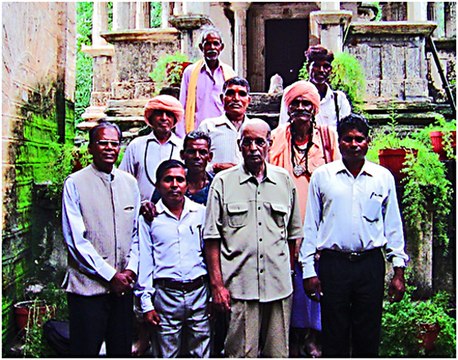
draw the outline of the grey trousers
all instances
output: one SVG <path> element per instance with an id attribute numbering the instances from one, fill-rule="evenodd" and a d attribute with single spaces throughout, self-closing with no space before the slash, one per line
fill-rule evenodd
<path id="1" fill-rule="evenodd" d="M 153 299 L 154 307 L 160 318 L 160 325 L 156 330 L 156 335 L 160 356 L 164 358 L 183 357 L 191 357 L 208 358 L 210 354 L 210 323 L 207 308 L 209 300 L 209 290 L 207 284 L 198 289 L 188 292 L 166 288 L 159 286 L 155 286 L 156 291 Z"/>
<path id="2" fill-rule="evenodd" d="M 253 300 L 249 301 L 244 301 L 232 299 L 231 304 L 231 311 L 229 327 L 225 344 L 225 356 L 234 358 L 255 357 L 284 358 L 289 357 L 289 349 L 288 344 L 292 299 L 291 294 L 288 298 L 265 303 Z"/>

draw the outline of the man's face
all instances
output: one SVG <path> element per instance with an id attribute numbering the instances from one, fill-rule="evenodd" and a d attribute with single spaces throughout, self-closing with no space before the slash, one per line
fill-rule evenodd
<path id="1" fill-rule="evenodd" d="M 221 96 L 225 112 L 227 114 L 231 117 L 231 115 L 236 117 L 245 115 L 247 108 L 250 103 L 251 99 L 245 86 L 231 84 L 226 88 L 225 92 Z"/>
<path id="2" fill-rule="evenodd" d="M 213 155 L 210 151 L 208 143 L 205 139 L 191 139 L 186 142 L 186 146 L 181 152 L 181 157 L 190 172 L 201 172 L 205 171 L 207 165 L 212 159 Z"/>
<path id="3" fill-rule="evenodd" d="M 363 160 L 368 150 L 368 146 L 370 141 L 363 133 L 356 129 L 351 129 L 343 134 L 339 140 L 339 147 L 343 160 L 350 162 L 358 162 Z"/>
<path id="4" fill-rule="evenodd" d="M 224 48 L 224 43 L 223 45 L 221 38 L 217 34 L 211 33 L 206 36 L 204 40 L 199 46 L 200 50 L 203 52 L 205 60 L 209 61 L 213 61 L 218 60 L 220 54 Z"/>
<path id="5" fill-rule="evenodd" d="M 290 104 L 288 108 L 288 114 L 290 117 L 291 121 L 302 121 L 307 122 L 311 120 L 315 114 L 313 105 L 311 101 L 304 96 L 300 95 L 293 100 Z"/>
<path id="6" fill-rule="evenodd" d="M 170 111 L 165 110 L 161 109 L 155 109 L 150 113 L 149 118 L 149 122 L 155 134 L 156 133 L 170 133 L 175 125 L 176 123 L 174 114 Z"/>
<path id="7" fill-rule="evenodd" d="M 156 186 L 163 200 L 164 204 L 178 203 L 184 201 L 184 195 L 187 189 L 187 185 L 185 169 L 177 167 L 166 170 L 161 179 L 156 182 Z"/>
<path id="8" fill-rule="evenodd" d="M 330 75 L 332 71 L 332 68 L 331 63 L 325 60 L 321 60 L 319 61 L 314 61 L 310 64 L 308 69 L 309 71 L 309 77 L 311 82 L 315 84 L 322 84 L 327 83 Z"/>
<path id="9" fill-rule="evenodd" d="M 112 127 L 107 127 L 105 128 L 101 128 L 96 132 L 95 137 L 95 141 L 89 145 L 88 149 L 89 153 L 93 156 L 93 161 L 96 167 L 100 170 L 106 172 L 111 172 L 112 169 L 118 157 L 120 149 L 120 144 L 119 137 L 118 133 L 116 129 Z"/>
<path id="10" fill-rule="evenodd" d="M 270 144 L 270 139 L 267 138 L 268 128 L 257 125 L 247 125 L 241 134 L 241 138 L 239 141 L 239 147 L 242 153 L 245 165 L 248 170 L 256 169 L 259 166 L 266 160 Z"/>

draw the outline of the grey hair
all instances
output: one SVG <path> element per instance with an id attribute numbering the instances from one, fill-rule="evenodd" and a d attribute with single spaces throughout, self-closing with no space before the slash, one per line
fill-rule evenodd
<path id="1" fill-rule="evenodd" d="M 221 42 L 222 43 L 223 43 L 222 32 L 213 25 L 203 25 L 201 29 L 202 31 L 200 35 L 200 37 L 199 44 L 203 44 L 203 43 L 208 35 L 211 34 L 215 34 L 220 38 Z"/>
<path id="2" fill-rule="evenodd" d="M 271 138 L 271 129 L 268 123 L 262 119 L 258 118 L 251 118 L 253 119 L 248 119 L 244 121 L 240 129 L 239 134 L 239 139 L 241 139 L 243 133 L 247 126 L 259 126 L 266 127 L 267 131 L 266 137 L 269 141 Z"/>

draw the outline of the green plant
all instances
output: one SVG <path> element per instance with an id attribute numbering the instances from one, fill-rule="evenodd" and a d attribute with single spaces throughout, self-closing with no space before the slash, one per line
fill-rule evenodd
<path id="1" fill-rule="evenodd" d="M 442 291 L 437 293 L 429 299 L 424 301 L 414 301 L 411 296 L 416 287 L 407 284 L 407 290 L 403 299 L 399 302 L 384 302 L 382 320 L 382 330 L 380 352 L 380 357 L 415 357 L 424 356 L 455 357 L 456 341 L 456 319 L 448 314 L 449 310 L 450 297 L 447 293 Z M 435 324 L 436 322 L 440 327 L 440 332 L 435 344 L 435 349 L 427 353 L 420 345 L 421 340 L 419 338 L 420 324 Z"/>
<path id="2" fill-rule="evenodd" d="M 164 55 L 159 58 L 153 71 L 149 74 L 150 78 L 154 81 L 155 85 L 155 89 L 159 90 L 161 88 L 165 86 L 170 86 L 178 83 L 181 81 L 182 71 L 182 64 L 189 61 L 187 55 L 183 54 L 179 52 L 172 54 L 168 54 Z M 175 66 L 170 65 L 174 64 Z"/>
<path id="3" fill-rule="evenodd" d="M 401 137 L 396 130 L 396 123 L 393 117 L 387 132 L 379 131 L 373 136 L 370 149 L 367 155 L 368 160 L 378 163 L 378 153 L 380 149 L 395 148 L 414 149 L 418 151 L 416 155 L 411 152 L 406 154 L 405 167 L 402 171 L 407 175 L 402 182 L 403 188 L 402 199 L 403 209 L 402 214 L 409 229 L 409 233 L 418 238 L 421 231 L 425 230 L 426 223 L 425 221 L 428 217 L 428 212 L 433 208 L 433 233 L 434 239 L 445 246 L 445 252 L 447 252 L 449 241 L 447 231 L 448 219 L 451 209 L 451 200 L 452 189 L 450 181 L 446 177 L 445 165 L 439 159 L 437 154 L 433 152 L 429 142 L 427 146 L 424 140 L 419 139 L 420 136 L 415 133 Z"/>
<path id="4" fill-rule="evenodd" d="M 153 28 L 159 28 L 161 25 L 161 21 L 162 7 L 161 2 L 150 2 L 151 6 L 150 17 L 151 21 L 150 27 Z"/>
<path id="5" fill-rule="evenodd" d="M 456 159 L 455 150 L 452 145 L 453 142 L 452 131 L 456 131 L 456 121 L 455 119 L 448 121 L 440 114 L 436 114 L 434 123 L 433 123 L 419 131 L 415 134 L 415 138 L 423 142 L 426 146 L 431 146 L 431 140 L 429 134 L 434 131 L 439 131 L 443 133 L 443 137 L 444 149 L 448 159 Z"/>
<path id="6" fill-rule="evenodd" d="M 362 112 L 361 106 L 363 105 L 366 88 L 366 79 L 363 68 L 355 56 L 345 52 L 341 52 L 334 54 L 334 59 L 332 63 L 332 72 L 330 78 L 330 84 L 333 89 L 340 90 L 346 93 L 352 105 L 354 112 Z M 307 60 L 299 71 L 299 79 L 303 79 L 307 80 L 309 77 L 307 70 Z"/>

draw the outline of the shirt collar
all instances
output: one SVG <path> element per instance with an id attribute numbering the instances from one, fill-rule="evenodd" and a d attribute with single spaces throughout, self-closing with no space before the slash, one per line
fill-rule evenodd
<path id="1" fill-rule="evenodd" d="M 225 113 L 223 115 L 215 119 L 215 126 L 227 125 L 227 126 L 235 129 L 235 127 L 231 121 L 228 118 Z M 248 118 L 245 113 L 244 119 L 242 123 L 244 123 Z"/>
<path id="2" fill-rule="evenodd" d="M 188 213 L 197 211 L 200 205 L 196 203 L 191 200 L 185 196 L 185 200 L 183 210 L 181 215 L 181 219 L 183 219 L 186 215 Z M 177 217 L 164 205 L 164 204 L 161 198 L 156 204 L 156 210 L 159 216 L 159 214 L 161 214 L 165 213 L 169 216 L 175 218 Z"/>
<path id="3" fill-rule="evenodd" d="M 170 143 L 176 146 L 180 145 L 179 144 L 179 139 L 175 133 L 171 132 L 171 136 L 169 138 L 166 142 L 166 143 Z M 151 139 L 159 144 L 159 140 L 157 138 L 154 133 L 154 131 L 150 131 L 152 132 L 147 136 Z"/>
<path id="4" fill-rule="evenodd" d="M 328 101 L 333 98 L 334 94 L 332 90 L 329 85 L 326 84 L 327 89 L 326 92 L 325 96 L 322 100 L 321 98 L 321 103 L 323 103 L 327 101 Z"/>
<path id="5" fill-rule="evenodd" d="M 200 72 L 205 71 L 211 74 L 212 73 L 210 68 L 208 66 L 204 58 L 203 64 L 201 70 L 202 71 Z M 215 72 L 219 70 L 220 68 L 221 70 L 221 61 L 222 60 L 218 59 L 218 66 L 215 70 Z"/>
<path id="6" fill-rule="evenodd" d="M 92 169 L 97 176 L 103 180 L 109 182 L 113 181 L 115 177 L 115 171 L 116 169 L 114 165 L 113 168 L 111 172 L 109 173 L 104 172 L 99 170 L 95 165 L 96 164 L 92 163 L 91 164 Z"/>
<path id="7" fill-rule="evenodd" d="M 358 176 L 363 175 L 367 175 L 372 177 L 374 174 L 374 168 L 373 164 L 366 159 L 361 170 Z M 346 174 L 351 174 L 349 170 L 346 167 L 342 159 L 341 159 L 334 161 L 335 165 L 335 173 L 337 174 L 343 172 L 348 173 Z"/>
<path id="8" fill-rule="evenodd" d="M 240 178 L 240 184 L 246 183 L 247 182 L 251 179 L 256 179 L 257 182 L 257 180 L 255 176 L 251 174 L 247 171 L 242 162 L 242 164 L 238 165 L 240 171 L 240 175 L 239 180 Z M 274 184 L 276 184 L 275 180 L 272 176 L 271 165 L 266 162 L 265 163 L 265 176 L 263 180 L 264 183 L 264 181 L 268 181 Z"/>

